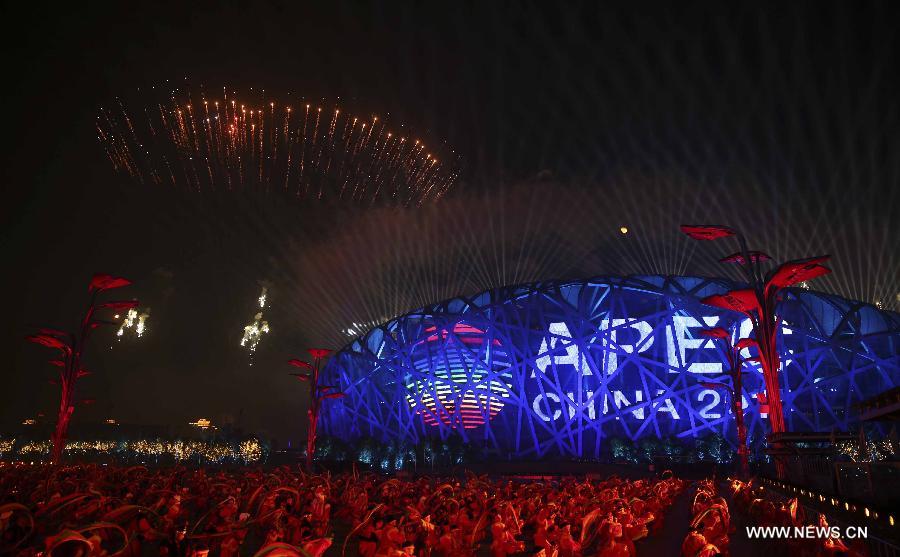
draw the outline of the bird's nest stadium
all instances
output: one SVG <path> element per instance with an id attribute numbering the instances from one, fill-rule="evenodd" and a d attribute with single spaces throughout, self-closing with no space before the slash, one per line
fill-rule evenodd
<path id="1" fill-rule="evenodd" d="M 346 394 L 323 407 L 321 427 L 326 434 L 348 441 L 364 438 L 417 443 L 429 437 L 446 439 L 452 435 L 506 457 L 527 459 L 550 457 L 600 458 L 604 441 L 616 436 L 636 441 L 644 437 L 702 437 L 715 432 L 734 442 L 734 422 L 728 392 L 710 383 L 730 383 L 724 352 L 698 331 L 711 325 L 730 329 L 735 339 L 748 336 L 751 326 L 741 315 L 700 304 L 700 299 L 738 286 L 728 280 L 690 277 L 634 276 L 534 283 L 490 290 L 470 297 L 453 298 L 403 315 L 367 332 L 335 354 L 323 371 L 322 384 L 335 385 Z M 801 289 L 788 289 L 779 310 L 784 322 L 780 334 L 782 399 L 788 431 L 845 431 L 855 426 L 854 404 L 900 384 L 900 315 L 863 303 Z M 746 362 L 742 400 L 750 438 L 760 440 L 767 432 L 765 390 L 759 365 Z"/>

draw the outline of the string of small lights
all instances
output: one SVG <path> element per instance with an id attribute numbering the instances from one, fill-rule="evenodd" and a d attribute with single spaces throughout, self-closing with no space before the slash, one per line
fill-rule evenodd
<path id="1" fill-rule="evenodd" d="M 895 527 L 897 523 L 894 513 L 879 512 L 870 506 L 849 501 L 840 497 L 816 492 L 802 487 L 795 486 L 776 480 L 768 478 L 761 478 L 762 483 L 778 489 L 785 493 L 804 498 L 808 501 L 823 505 L 829 504 L 836 509 L 843 509 L 843 512 L 861 515 L 870 520 L 879 521 L 891 527 Z"/>
<path id="2" fill-rule="evenodd" d="M 250 465 L 265 461 L 268 450 L 258 439 L 253 438 L 237 442 L 190 440 L 174 440 L 146 439 L 122 441 L 98 440 L 68 441 L 63 454 L 74 456 L 99 456 L 106 455 L 124 459 L 138 460 L 149 457 L 162 457 L 171 458 L 178 462 L 198 459 L 213 464 L 239 464 Z M 0 440 L 0 457 L 9 459 L 14 458 L 42 459 L 49 455 L 52 447 L 50 440 L 36 441 L 28 441 L 16 446 L 16 438 Z"/>
<path id="3" fill-rule="evenodd" d="M 892 458 L 897 452 L 895 447 L 896 443 L 889 439 L 884 439 L 876 441 L 867 439 L 864 447 L 857 441 L 843 441 L 836 444 L 837 452 L 842 455 L 849 457 L 853 462 L 877 462 Z"/>

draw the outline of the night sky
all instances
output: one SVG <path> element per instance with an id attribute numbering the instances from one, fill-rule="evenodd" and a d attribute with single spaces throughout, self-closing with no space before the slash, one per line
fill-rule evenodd
<path id="1" fill-rule="evenodd" d="M 617 4 L 556 7 L 546 3 L 392 3 L 387 4 L 223 3 L 214 6 L 70 4 L 54 9 L 25 2 L 3 8 L 2 20 L 18 31 L 3 36 L 5 125 L 3 231 L 5 314 L 0 342 L 6 358 L 0 390 L 0 424 L 5 430 L 40 412 L 52 417 L 58 398 L 47 351 L 22 339 L 37 326 L 73 327 L 87 296 L 87 282 L 96 270 L 127 276 L 136 284 L 120 292 L 152 308 L 148 334 L 138 341 L 115 342 L 112 330 L 94 336 L 84 365 L 96 373 L 80 383 L 80 396 L 96 398 L 97 404 L 76 411 L 75 422 L 113 418 L 126 423 L 179 424 L 204 416 L 285 440 L 302 438 L 306 399 L 283 363 L 312 343 L 338 347 L 352 322 L 379 321 L 433 300 L 512 282 L 630 272 L 726 274 L 711 262 L 718 250 L 690 245 L 676 231 L 680 220 L 711 220 L 734 224 L 778 258 L 833 253 L 835 274 L 816 287 L 897 310 L 900 291 L 900 108 L 898 39 L 888 3 L 795 2 L 765 6 Z M 185 191 L 139 184 L 114 171 L 97 141 L 95 123 L 99 107 L 172 84 L 328 99 L 360 114 L 377 114 L 417 132 L 452 155 L 461 177 L 445 199 L 419 209 L 318 204 L 252 191 Z M 237 345 L 263 283 L 270 288 L 270 333 L 252 359 Z"/>

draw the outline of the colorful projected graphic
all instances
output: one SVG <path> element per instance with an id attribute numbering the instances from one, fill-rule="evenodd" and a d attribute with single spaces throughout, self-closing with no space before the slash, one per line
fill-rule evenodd
<path id="1" fill-rule="evenodd" d="M 713 326 L 726 328 L 738 339 L 750 335 L 750 325 L 739 315 L 700 304 L 699 299 L 735 287 L 729 281 L 686 277 L 635 276 L 631 277 L 601 277 L 584 281 L 540 283 L 492 290 L 467 298 L 455 298 L 399 317 L 370 331 L 336 354 L 323 371 L 325 383 L 337 385 L 347 395 L 324 410 L 321 427 L 329 434 L 351 441 L 362 437 L 417 442 L 426 437 L 462 436 L 465 440 L 514 458 L 557 456 L 601 457 L 605 440 L 614 437 L 696 437 L 718 432 L 733 442 L 735 436 L 731 405 L 722 391 L 702 384 L 730 381 L 724 370 L 725 355 L 699 330 Z M 854 421 L 852 404 L 900 384 L 900 315 L 832 296 L 799 289 L 789 291 L 780 305 L 784 321 L 779 340 L 785 417 L 789 430 L 810 431 L 846 430 Z M 749 365 L 743 384 L 743 406 L 750 439 L 760 440 L 767 431 L 764 382 L 759 368 Z"/>
<path id="2" fill-rule="evenodd" d="M 431 334 L 413 347 L 411 360 L 415 368 L 414 379 L 406 386 L 409 390 L 407 397 L 410 407 L 421 415 L 425 423 L 431 426 L 441 424 L 445 427 L 471 429 L 481 426 L 495 416 L 504 406 L 503 399 L 509 397 L 510 386 L 504 381 L 509 377 L 509 362 L 498 340 L 493 338 L 483 330 L 461 322 L 447 328 L 427 327 L 424 332 Z"/>

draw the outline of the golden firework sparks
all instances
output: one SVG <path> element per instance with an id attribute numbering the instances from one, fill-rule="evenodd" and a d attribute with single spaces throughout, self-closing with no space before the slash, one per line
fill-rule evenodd
<path id="1" fill-rule="evenodd" d="M 455 166 L 443 163 L 421 140 L 410 141 L 391 130 L 381 117 L 356 118 L 334 105 L 305 103 L 305 110 L 292 111 L 290 104 L 252 94 L 238 102 L 236 93 L 223 93 L 221 98 L 208 97 L 205 91 L 175 90 L 165 95 L 166 99 L 132 111 L 121 101 L 114 107 L 101 110 L 97 122 L 97 136 L 115 169 L 143 183 L 160 185 L 167 184 L 196 191 L 211 190 L 255 189 L 267 192 L 277 188 L 303 200 L 328 200 L 366 205 L 381 202 L 410 206 L 440 199 L 457 180 Z"/>

